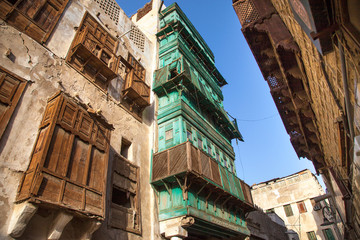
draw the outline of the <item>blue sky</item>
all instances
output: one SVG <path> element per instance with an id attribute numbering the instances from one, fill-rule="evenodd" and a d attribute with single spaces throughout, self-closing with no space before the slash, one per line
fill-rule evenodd
<path id="1" fill-rule="evenodd" d="M 316 173 L 312 164 L 307 158 L 299 160 L 293 148 L 271 96 L 267 83 L 263 78 L 249 47 L 241 31 L 241 26 L 233 8 L 231 0 L 178 0 L 178 4 L 205 40 L 215 55 L 215 64 L 228 83 L 223 89 L 225 110 L 237 119 L 240 130 L 246 142 L 233 143 L 236 156 L 236 167 L 238 177 L 245 180 L 249 185 L 292 174 L 307 168 Z M 128 16 L 132 15 L 149 0 L 116 0 Z M 175 1 L 166 0 L 164 4 L 168 6 Z"/>

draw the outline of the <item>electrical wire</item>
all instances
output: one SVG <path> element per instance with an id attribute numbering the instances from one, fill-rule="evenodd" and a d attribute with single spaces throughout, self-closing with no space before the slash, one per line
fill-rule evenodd
<path id="1" fill-rule="evenodd" d="M 243 165 L 241 157 L 239 145 L 237 140 L 236 139 L 236 143 L 238 150 L 238 156 L 241 166 L 243 175 L 243 179 L 241 179 L 245 182 L 246 182 L 245 179 L 245 174 Z"/>
<path id="2" fill-rule="evenodd" d="M 250 122 L 255 122 L 267 120 L 273 118 L 279 114 L 277 113 L 275 114 L 274 114 L 270 116 L 258 119 L 237 119 L 237 121 Z"/>

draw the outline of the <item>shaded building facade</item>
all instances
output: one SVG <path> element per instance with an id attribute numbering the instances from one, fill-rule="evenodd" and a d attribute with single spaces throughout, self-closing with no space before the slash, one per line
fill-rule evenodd
<path id="1" fill-rule="evenodd" d="M 0 215 L 0 239 L 146 239 L 150 236 L 160 239 L 156 224 L 155 199 L 150 183 L 150 165 L 153 129 L 152 93 L 150 89 L 153 71 L 156 67 L 157 43 L 143 33 L 141 18 L 130 20 L 114 0 L 91 1 L 73 0 L 47 0 L 43 1 L 13 0 L 1 0 L 0 5 L 0 126 L 0 190 L 1 194 Z M 161 1 L 152 1 L 147 12 L 153 15 L 153 32 L 157 31 L 158 25 L 157 12 Z"/>
<path id="2" fill-rule="evenodd" d="M 233 6 L 242 26 L 242 31 L 251 49 L 263 75 L 269 86 L 273 98 L 297 155 L 312 161 L 318 174 L 322 175 L 328 190 L 331 194 L 330 201 L 344 225 L 344 239 L 358 239 L 360 235 L 359 222 L 359 209 L 360 205 L 359 196 L 359 159 L 357 155 L 359 128 L 359 121 L 358 94 L 360 34 L 358 11 L 359 7 L 359 1 L 342 1 L 332 0 L 326 1 L 286 0 L 261 1 L 248 0 L 244 1 L 233 1 Z"/>

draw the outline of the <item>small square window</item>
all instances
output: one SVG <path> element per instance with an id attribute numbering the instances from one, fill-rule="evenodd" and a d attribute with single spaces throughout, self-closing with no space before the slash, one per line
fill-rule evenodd
<path id="1" fill-rule="evenodd" d="M 207 146 L 208 150 L 207 148 L 208 152 L 208 153 L 211 157 L 212 154 L 212 151 L 211 146 L 209 143 Z"/>
<path id="2" fill-rule="evenodd" d="M 201 149 L 203 148 L 203 144 L 202 137 L 200 136 L 198 136 L 198 148 Z"/>
<path id="3" fill-rule="evenodd" d="M 132 202 L 134 199 L 134 194 L 131 194 L 130 192 L 122 190 L 114 186 L 113 188 L 112 197 L 112 202 L 118 205 L 126 208 L 130 208 L 134 205 Z"/>
<path id="4" fill-rule="evenodd" d="M 293 216 L 293 212 L 290 204 L 285 205 L 283 206 L 284 208 L 285 213 L 287 217 Z"/>
<path id="5" fill-rule="evenodd" d="M 316 235 L 314 231 L 310 231 L 312 232 L 307 232 L 307 236 L 309 240 L 317 240 L 317 239 Z"/>
<path id="6" fill-rule="evenodd" d="M 264 212 L 269 213 L 275 213 L 274 208 L 270 208 L 272 209 L 268 209 Z"/>
<path id="7" fill-rule="evenodd" d="M 166 131 L 165 132 L 165 140 L 167 141 L 172 139 L 173 137 L 173 129 L 171 129 Z"/>
<path id="8" fill-rule="evenodd" d="M 187 130 L 187 139 L 191 141 L 192 139 L 192 134 L 191 130 Z"/>
<path id="9" fill-rule="evenodd" d="M 304 213 L 308 211 L 307 210 L 304 202 L 302 201 L 300 202 L 298 202 L 297 205 L 300 213 Z"/>
<path id="10" fill-rule="evenodd" d="M 121 146 L 121 150 L 120 154 L 127 159 L 129 158 L 129 151 L 131 144 L 131 142 L 123 138 L 122 141 Z"/>

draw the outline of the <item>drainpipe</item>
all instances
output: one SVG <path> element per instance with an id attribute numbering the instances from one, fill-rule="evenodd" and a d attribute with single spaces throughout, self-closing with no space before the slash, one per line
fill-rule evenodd
<path id="1" fill-rule="evenodd" d="M 342 38 L 342 36 L 343 35 L 339 34 L 338 45 L 341 63 L 342 76 L 344 92 L 345 92 L 345 102 L 347 119 L 350 133 L 350 136 L 353 141 L 354 137 L 354 131 L 352 121 L 351 122 L 352 117 L 351 110 L 351 106 L 349 94 L 349 90 L 348 83 L 346 66 L 345 57 L 343 47 L 341 42 Z"/>

